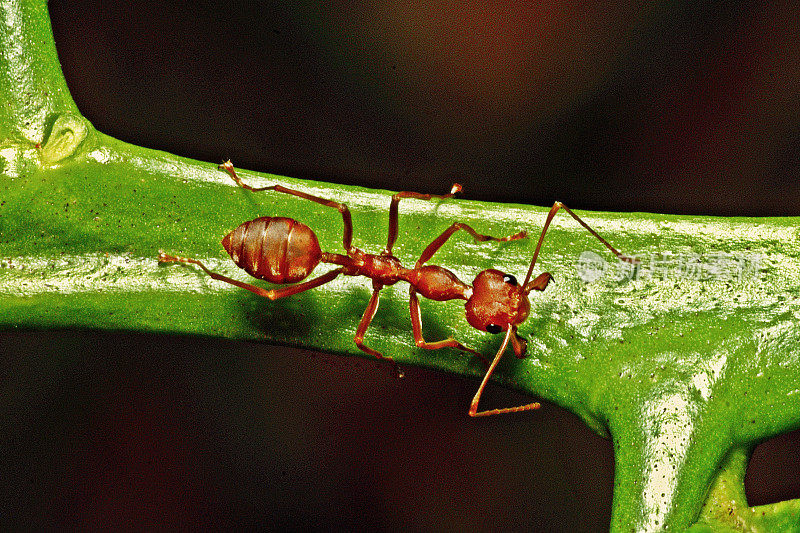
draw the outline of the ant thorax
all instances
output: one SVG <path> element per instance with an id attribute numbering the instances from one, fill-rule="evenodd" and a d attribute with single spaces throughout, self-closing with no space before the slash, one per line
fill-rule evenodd
<path id="1" fill-rule="evenodd" d="M 461 281 L 457 277 L 454 273 L 447 269 L 436 265 L 424 265 L 424 266 L 407 271 L 406 280 L 413 285 L 418 293 L 426 298 L 437 301 L 443 301 L 457 299 L 467 300 L 471 296 L 472 288 Z"/>

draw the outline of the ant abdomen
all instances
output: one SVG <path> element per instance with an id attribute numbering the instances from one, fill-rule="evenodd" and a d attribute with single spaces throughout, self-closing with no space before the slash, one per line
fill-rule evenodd
<path id="1" fill-rule="evenodd" d="M 306 278 L 320 262 L 322 253 L 315 233 L 307 226 L 290 218 L 280 217 L 261 217 L 242 224 L 223 238 L 222 245 L 237 265 L 253 277 L 277 284 L 294 283 Z"/>

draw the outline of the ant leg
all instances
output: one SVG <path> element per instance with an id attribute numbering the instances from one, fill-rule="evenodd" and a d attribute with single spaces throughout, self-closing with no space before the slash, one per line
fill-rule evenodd
<path id="1" fill-rule="evenodd" d="M 385 356 L 376 350 L 364 345 L 363 340 L 364 336 L 376 313 L 378 306 L 378 298 L 383 286 L 378 284 L 373 284 L 373 292 L 367 307 L 358 326 L 354 340 L 359 349 L 370 355 L 375 357 L 380 360 L 384 360 L 391 364 L 394 372 L 395 376 L 399 378 L 403 377 L 403 373 L 391 356 Z"/>
<path id="2" fill-rule="evenodd" d="M 592 235 L 596 238 L 618 258 L 623 261 L 633 263 L 635 259 L 625 256 L 611 245 L 569 208 L 561 202 L 556 201 L 550 210 L 545 221 L 542 231 L 533 255 L 531 263 L 524 282 L 522 286 L 529 290 L 527 286 L 530 279 L 547 230 L 555 215 L 559 209 L 563 209 Z"/>
<path id="3" fill-rule="evenodd" d="M 416 290 L 411 285 L 410 290 L 410 310 L 412 325 L 414 339 L 417 347 L 432 350 L 448 347 L 455 348 L 467 352 L 480 358 L 486 367 L 489 368 L 489 361 L 480 353 L 463 345 L 452 337 L 441 341 L 431 342 L 425 341 L 422 332 L 422 327 L 421 312 Z"/>
<path id="4" fill-rule="evenodd" d="M 328 207 L 336 208 L 342 215 L 344 224 L 343 241 L 344 248 L 349 256 L 354 250 L 352 243 L 352 236 L 353 232 L 351 216 L 348 207 L 344 204 L 314 196 L 303 192 L 277 185 L 255 188 L 242 182 L 241 178 L 236 173 L 234 167 L 230 159 L 218 167 L 224 169 L 239 186 L 253 192 L 272 190 L 292 195 L 315 202 Z"/>
<path id="5" fill-rule="evenodd" d="M 322 285 L 331 281 L 344 271 L 344 269 L 335 269 L 312 280 L 302 283 L 278 289 L 266 289 L 247 283 L 239 281 L 211 271 L 200 261 L 195 259 L 169 255 L 162 252 L 160 252 L 158 261 L 162 263 L 169 262 L 177 262 L 197 265 L 213 279 L 225 282 L 247 290 L 263 297 L 273 300 L 302 292 Z"/>
<path id="6" fill-rule="evenodd" d="M 478 405 L 482 394 L 489 379 L 493 373 L 511 338 L 511 336 L 516 334 L 515 328 L 509 327 L 503 342 L 482 381 L 476 394 L 472 401 L 468 414 L 472 417 L 485 416 L 524 411 L 537 409 L 541 407 L 541 404 L 537 402 L 515 407 L 489 410 L 478 412 Z"/>
<path id="7" fill-rule="evenodd" d="M 401 199 L 406 198 L 411 198 L 427 200 L 434 199 L 444 199 L 452 197 L 463 189 L 459 183 L 454 183 L 451 188 L 451 192 L 446 194 L 440 195 L 419 193 L 407 191 L 402 191 L 397 193 L 392 196 L 392 200 L 390 206 L 390 217 L 387 246 L 384 253 L 391 256 L 392 247 L 396 241 L 399 225 L 398 205 Z"/>
<path id="8" fill-rule="evenodd" d="M 478 233 L 467 224 L 455 222 L 438 237 L 425 248 L 414 268 L 419 268 L 423 264 L 429 260 L 454 233 L 460 229 L 466 231 L 476 239 L 483 242 L 491 240 L 499 242 L 503 242 L 522 239 L 527 236 L 527 232 L 523 230 L 513 235 L 499 238 L 485 235 Z"/>

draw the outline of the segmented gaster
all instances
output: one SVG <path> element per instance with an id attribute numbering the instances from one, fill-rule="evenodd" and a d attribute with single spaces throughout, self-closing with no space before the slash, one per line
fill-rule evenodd
<path id="1" fill-rule="evenodd" d="M 307 277 L 319 263 L 322 255 L 316 235 L 308 226 L 289 218 L 281 217 L 261 217 L 242 224 L 223 238 L 222 244 L 236 264 L 254 277 L 278 284 L 292 283 L 297 282 Z"/>

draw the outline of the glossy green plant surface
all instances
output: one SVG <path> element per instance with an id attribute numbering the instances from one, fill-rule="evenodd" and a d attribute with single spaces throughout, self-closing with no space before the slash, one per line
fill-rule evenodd
<path id="1" fill-rule="evenodd" d="M 800 218 L 729 219 L 645 214 L 581 213 L 586 221 L 626 253 L 641 258 L 637 272 L 625 272 L 600 244 L 568 217 L 559 215 L 549 231 L 537 271 L 551 271 L 555 280 L 544 293 L 533 294 L 531 315 L 519 332 L 529 339 L 529 357 L 518 360 L 508 353 L 495 374 L 496 381 L 566 407 L 581 416 L 595 431 L 614 440 L 616 463 L 612 531 L 800 531 L 800 500 L 750 508 L 744 499 L 743 476 L 751 450 L 761 440 L 800 427 Z M 75 108 L 60 71 L 44 1 L 5 1 L 1 5 L 0 126 L 0 329 L 82 328 L 173 333 L 255 340 L 361 356 L 352 339 L 371 290 L 368 279 L 342 277 L 316 290 L 273 302 L 211 279 L 190 266 L 157 263 L 158 250 L 199 258 L 214 270 L 249 282 L 222 250 L 220 238 L 242 222 L 265 214 L 292 217 L 314 228 L 324 251 L 341 252 L 342 219 L 335 210 L 278 193 L 251 193 L 238 188 L 214 165 L 122 143 L 94 130 Z M 501 237 L 525 229 L 536 236 L 548 209 L 457 200 L 434 201 L 402 200 L 396 256 L 411 266 L 425 246 L 456 220 L 473 225 L 479 231 Z M 365 342 L 405 365 L 418 365 L 478 378 L 483 372 L 479 360 L 454 350 L 425 351 L 416 348 L 411 334 L 406 284 L 399 284 L 383 291 L 380 308 Z M 348 204 L 353 214 L 356 246 L 376 254 L 385 247 L 390 193 L 241 171 L 242 178 L 253 185 L 280 184 Z M 524 278 L 535 242 L 479 243 L 459 233 L 433 259 L 469 283 L 481 269 L 496 268 Z M 435 340 L 451 336 L 491 357 L 498 348 L 499 338 L 471 329 L 464 319 L 463 303 L 422 301 L 425 338 Z"/>

